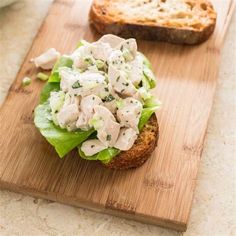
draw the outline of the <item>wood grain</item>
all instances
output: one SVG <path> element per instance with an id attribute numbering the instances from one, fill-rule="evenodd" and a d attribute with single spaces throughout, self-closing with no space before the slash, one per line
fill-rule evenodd
<path id="1" fill-rule="evenodd" d="M 60 160 L 53 149 L 43 138 L 33 124 L 33 109 L 37 105 L 40 91 L 43 85 L 41 81 L 36 80 L 28 87 L 23 89 L 20 82 L 25 75 L 35 78 L 36 72 L 29 60 L 49 48 L 56 47 L 59 51 L 67 53 L 73 50 L 80 38 L 92 41 L 100 37 L 89 27 L 87 16 L 91 1 L 56 0 L 53 4 L 46 19 L 37 35 L 0 111 L 0 187 L 76 206 L 80 206 L 129 218 L 180 230 L 186 230 L 192 202 L 199 162 L 201 157 L 208 120 L 213 100 L 219 66 L 220 52 L 233 5 L 230 0 L 218 0 L 212 1 L 218 13 L 217 25 L 214 35 L 204 44 L 192 47 L 177 46 L 163 43 L 143 41 L 138 41 L 139 49 L 146 54 L 151 61 L 158 79 L 158 85 L 155 92 L 163 104 L 161 111 L 157 113 L 160 126 L 160 137 L 158 147 L 151 157 L 144 165 L 137 169 L 126 171 L 114 171 L 106 169 L 97 163 L 81 160 L 75 151 Z"/>

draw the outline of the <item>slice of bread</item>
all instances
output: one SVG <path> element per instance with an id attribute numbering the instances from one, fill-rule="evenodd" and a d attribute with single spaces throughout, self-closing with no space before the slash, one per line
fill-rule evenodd
<path id="1" fill-rule="evenodd" d="M 127 38 L 133 37 L 138 39 L 155 40 L 163 41 L 180 44 L 198 44 L 208 39 L 214 30 L 216 22 L 216 13 L 211 3 L 206 0 L 94 0 L 90 12 L 90 23 L 102 34 L 112 33 Z"/>
<path id="2" fill-rule="evenodd" d="M 141 165 L 149 158 L 156 147 L 159 136 L 159 129 L 157 119 L 155 114 L 153 114 L 149 120 L 140 133 L 132 148 L 127 151 L 123 151 L 118 155 L 110 162 L 108 164 L 104 164 L 105 166 L 106 167 L 114 169 L 126 169 L 133 168 L 137 167 Z"/>

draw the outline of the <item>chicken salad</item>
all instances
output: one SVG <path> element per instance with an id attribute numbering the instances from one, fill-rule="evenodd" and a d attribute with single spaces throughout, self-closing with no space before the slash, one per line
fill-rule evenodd
<path id="1" fill-rule="evenodd" d="M 57 57 L 57 61 L 53 67 L 51 75 L 47 83 L 42 91 L 39 105 L 35 110 L 35 123 L 44 137 L 54 146 L 60 157 L 62 157 L 74 148 L 78 146 L 80 157 L 90 160 L 99 160 L 104 162 L 108 162 L 120 152 L 129 150 L 134 144 L 141 130 L 151 116 L 160 107 L 160 102 L 152 95 L 151 91 L 155 86 L 156 80 L 151 68 L 150 63 L 144 55 L 137 51 L 137 44 L 135 39 L 123 39 L 113 35 L 105 35 L 97 41 L 92 43 L 82 40 L 76 49 L 72 54 L 59 56 L 54 50 L 48 50 L 49 56 L 48 64 L 45 56 L 41 56 L 42 66 L 47 69 L 52 67 L 52 54 Z M 40 66 L 40 60 L 37 60 L 37 66 Z M 72 141 L 70 144 L 70 136 Z"/>

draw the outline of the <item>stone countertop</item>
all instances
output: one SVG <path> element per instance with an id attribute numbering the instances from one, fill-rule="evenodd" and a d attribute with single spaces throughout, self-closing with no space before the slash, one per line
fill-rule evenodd
<path id="1" fill-rule="evenodd" d="M 184 236 L 236 236 L 236 112 L 236 43 L 236 14 L 234 14 L 226 39 L 221 62 L 219 79 L 209 123 L 203 154 L 198 175 L 196 191 L 188 229 Z M 0 191 L 0 235 L 82 235 L 125 235 L 166 236 L 183 235 L 181 233 L 124 219 L 64 205 L 58 203 L 26 196 L 6 191 Z M 2 103 L 15 76 L 50 5 L 52 0 L 24 0 L 0 10 L 0 104 Z"/>

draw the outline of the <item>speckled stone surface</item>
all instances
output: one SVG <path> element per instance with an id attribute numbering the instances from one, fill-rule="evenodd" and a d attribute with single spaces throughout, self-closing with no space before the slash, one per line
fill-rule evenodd
<path id="1" fill-rule="evenodd" d="M 184 236 L 236 236 L 236 121 L 236 17 L 235 13 L 222 52 L 222 61 L 220 67 L 220 73 L 215 97 L 208 128 L 205 145 L 197 181 L 197 186 L 188 229 Z M 174 236 L 183 234 L 177 232 L 128 220 L 68 206 L 53 202 L 37 199 L 6 191 L 0 191 L 0 235 L 33 235 L 73 235 L 111 235 Z M 0 10 L 0 104 L 2 103 L 13 80 L 48 9 L 52 0 L 25 0 Z"/>

